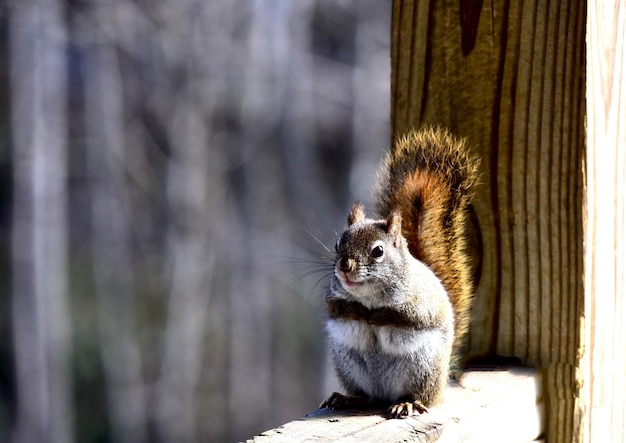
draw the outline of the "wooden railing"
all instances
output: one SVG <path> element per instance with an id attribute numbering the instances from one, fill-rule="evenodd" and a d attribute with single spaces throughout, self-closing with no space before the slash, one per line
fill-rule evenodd
<path id="1" fill-rule="evenodd" d="M 482 371 L 469 371 L 462 377 L 461 384 L 452 383 L 447 387 L 445 400 L 441 405 L 433 407 L 425 414 L 404 419 L 387 419 L 384 411 L 350 411 L 334 412 L 327 409 L 320 409 L 303 418 L 262 433 L 247 441 L 256 443 L 331 442 L 476 442 L 528 442 L 541 438 L 543 431 L 543 398 L 541 392 L 541 378 L 537 371 L 527 368 L 517 368 L 506 370 Z"/>

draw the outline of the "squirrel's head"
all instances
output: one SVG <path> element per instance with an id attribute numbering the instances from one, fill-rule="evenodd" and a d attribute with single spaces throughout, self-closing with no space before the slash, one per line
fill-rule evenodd
<path id="1" fill-rule="evenodd" d="M 385 219 L 377 220 L 367 219 L 362 203 L 356 203 L 352 208 L 348 216 L 348 227 L 339 237 L 336 244 L 335 276 L 344 290 L 359 299 L 378 297 L 385 293 L 390 284 L 397 284 L 402 271 L 405 267 L 408 251 L 406 240 L 402 235 L 402 218 L 399 211 L 394 211 Z"/>

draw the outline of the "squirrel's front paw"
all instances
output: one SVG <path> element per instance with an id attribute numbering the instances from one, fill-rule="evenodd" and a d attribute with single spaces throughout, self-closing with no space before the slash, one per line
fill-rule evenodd
<path id="1" fill-rule="evenodd" d="M 354 395 L 345 395 L 335 392 L 331 396 L 320 404 L 319 408 L 328 408 L 333 410 L 360 409 L 366 407 L 369 403 L 367 397 L 360 396 Z"/>
<path id="2" fill-rule="evenodd" d="M 414 415 L 426 413 L 429 411 L 420 401 L 416 400 L 414 401 L 410 401 L 397 403 L 392 405 L 388 410 L 388 418 L 402 418 Z"/>

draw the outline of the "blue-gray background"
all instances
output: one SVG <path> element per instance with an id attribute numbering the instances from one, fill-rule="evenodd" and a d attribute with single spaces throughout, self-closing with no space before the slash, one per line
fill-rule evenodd
<path id="1" fill-rule="evenodd" d="M 390 2 L 371 0 L 65 0 L 9 0 L 0 4 L 0 373 L 0 441 L 167 442 L 240 440 L 311 411 L 336 385 L 327 363 L 321 298 L 331 263 L 320 242 L 331 248 L 354 199 L 362 199 L 369 206 L 376 165 L 389 143 Z"/>

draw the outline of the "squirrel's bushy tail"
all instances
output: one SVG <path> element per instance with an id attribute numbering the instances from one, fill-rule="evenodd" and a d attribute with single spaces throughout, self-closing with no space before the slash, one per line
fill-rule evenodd
<path id="1" fill-rule="evenodd" d="M 464 141 L 456 139 L 446 130 L 437 127 L 413 131 L 397 139 L 379 172 L 377 191 L 378 212 L 385 218 L 394 208 L 402 211 L 402 229 L 412 255 L 429 266 L 442 282 L 448 293 L 455 313 L 455 338 L 452 355 L 453 365 L 457 364 L 464 346 L 464 338 L 469 328 L 469 317 L 473 292 L 471 265 L 467 248 L 466 226 L 470 201 L 478 178 L 479 160 L 468 152 Z"/>

